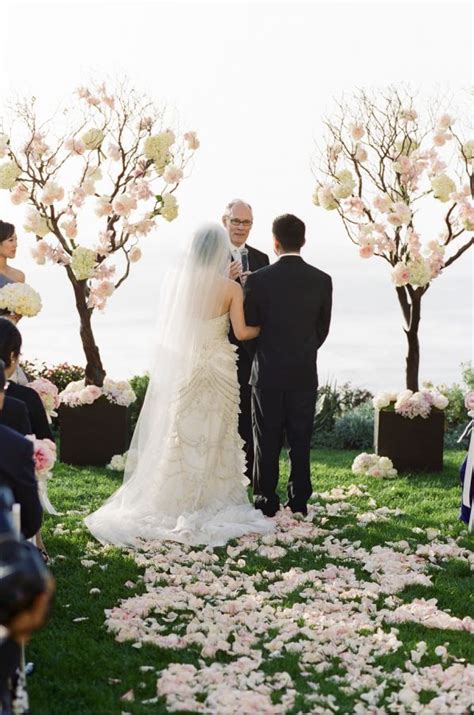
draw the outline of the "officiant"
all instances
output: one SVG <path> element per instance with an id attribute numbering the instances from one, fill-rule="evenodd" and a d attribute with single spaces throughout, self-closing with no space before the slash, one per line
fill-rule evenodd
<path id="1" fill-rule="evenodd" d="M 269 265 L 268 255 L 251 246 L 247 242 L 253 223 L 253 212 L 251 206 L 246 202 L 240 199 L 234 199 L 226 206 L 222 221 L 229 235 L 231 255 L 231 266 L 229 272 L 230 278 L 243 284 L 247 275 Z M 247 462 L 246 475 L 252 481 L 254 453 L 251 412 L 251 388 L 249 384 L 253 354 L 252 341 L 240 342 L 236 339 L 231 326 L 229 334 L 229 339 L 231 343 L 237 346 L 238 360 L 238 377 L 240 388 L 240 400 L 239 433 L 245 444 L 244 448 Z"/>

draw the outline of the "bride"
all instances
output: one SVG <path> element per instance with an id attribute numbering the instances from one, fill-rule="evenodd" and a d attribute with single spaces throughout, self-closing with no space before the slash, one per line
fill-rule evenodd
<path id="1" fill-rule="evenodd" d="M 228 340 L 229 320 L 238 340 L 256 339 L 261 329 L 246 325 L 243 308 L 243 294 L 240 285 L 228 279 L 229 243 L 227 233 L 218 224 L 207 224 L 195 233 L 180 267 L 174 263 L 161 287 L 153 365 L 149 385 L 128 455 L 123 484 L 104 505 L 85 519 L 86 526 L 100 542 L 126 546 L 139 546 L 141 540 L 171 540 L 193 545 L 203 544 L 216 546 L 248 533 L 268 533 L 274 529 L 272 522 L 250 504 L 246 493 L 245 460 L 242 441 L 238 433 L 239 391 L 235 347 Z"/>

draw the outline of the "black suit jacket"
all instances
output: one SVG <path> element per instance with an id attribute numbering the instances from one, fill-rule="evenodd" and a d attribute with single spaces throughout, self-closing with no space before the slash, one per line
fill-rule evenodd
<path id="1" fill-rule="evenodd" d="M 316 389 L 318 384 L 317 367 L 317 351 L 327 337 L 330 324 L 332 301 L 332 282 L 329 275 L 306 263 L 300 256 L 285 256 L 273 264 L 248 277 L 245 286 L 245 311 L 247 324 L 262 327 L 252 365 L 250 384 L 263 389 L 290 390 L 307 390 Z"/>
<path id="2" fill-rule="evenodd" d="M 3 409 L 0 412 L 0 423 L 18 432 L 23 435 L 32 434 L 32 428 L 27 408 L 25 403 L 15 398 L 6 396 L 5 397 Z"/>
<path id="3" fill-rule="evenodd" d="M 54 441 L 54 437 L 52 433 L 42 401 L 37 392 L 31 388 L 27 386 L 20 385 L 14 382 L 9 382 L 6 395 L 9 397 L 13 397 L 24 402 L 27 408 L 31 424 L 32 432 L 39 439 L 49 439 Z"/>
<path id="4" fill-rule="evenodd" d="M 33 458 L 33 444 L 15 431 L 0 424 L 0 484 L 9 487 L 12 491 L 15 499 L 21 506 L 21 529 L 25 538 L 30 538 L 40 529 L 42 517 L 42 509 L 39 498 Z"/>
<path id="5" fill-rule="evenodd" d="M 234 334 L 232 326 L 230 326 L 229 336 L 229 340 L 232 344 L 237 345 L 239 382 L 247 384 L 249 380 L 254 349 L 253 341 L 238 341 Z M 247 244 L 249 265 L 249 269 L 252 273 L 257 271 L 264 267 L 269 265 L 269 260 L 268 255 L 257 249 L 252 247 Z"/>

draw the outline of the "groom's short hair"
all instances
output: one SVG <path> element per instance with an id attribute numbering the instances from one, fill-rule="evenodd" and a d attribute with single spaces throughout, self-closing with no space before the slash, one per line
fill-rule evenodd
<path id="1" fill-rule="evenodd" d="M 272 233 L 285 251 L 296 251 L 301 249 L 305 242 L 305 225 L 303 221 L 294 215 L 290 214 L 284 214 L 274 219 L 272 227 Z"/>

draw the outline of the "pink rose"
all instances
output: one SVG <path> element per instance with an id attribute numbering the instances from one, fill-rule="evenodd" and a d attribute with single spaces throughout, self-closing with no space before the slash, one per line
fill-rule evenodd
<path id="1" fill-rule="evenodd" d="M 465 400 L 465 406 L 466 408 L 469 412 L 474 411 L 474 391 L 471 391 L 466 395 Z"/>
<path id="2" fill-rule="evenodd" d="M 55 464 L 56 458 L 56 447 L 55 443 L 48 439 L 39 440 L 33 435 L 27 435 L 27 437 L 33 444 L 33 458 L 35 466 L 35 472 L 37 477 L 46 477 Z"/>

